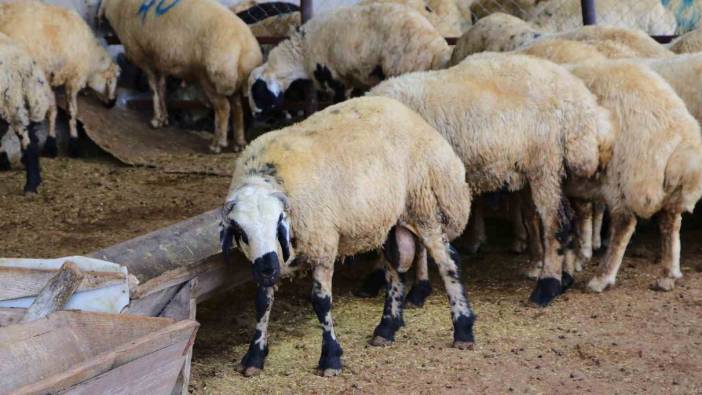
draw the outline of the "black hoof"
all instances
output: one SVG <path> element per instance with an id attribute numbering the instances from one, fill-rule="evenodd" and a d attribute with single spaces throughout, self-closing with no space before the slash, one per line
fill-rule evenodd
<path id="1" fill-rule="evenodd" d="M 49 136 L 46 140 L 43 150 L 43 155 L 52 158 L 57 156 L 58 154 L 58 150 L 57 146 L 56 139 L 55 137 Z"/>
<path id="2" fill-rule="evenodd" d="M 473 327 L 475 320 L 474 314 L 469 316 L 461 315 L 453 322 L 454 330 L 454 345 L 458 348 L 462 349 L 470 347 L 474 344 L 474 340 Z"/>
<path id="3" fill-rule="evenodd" d="M 405 301 L 405 305 L 410 304 L 416 307 L 422 307 L 428 297 L 432 291 L 431 283 L 427 280 L 422 280 L 415 283 L 407 295 Z"/>
<path id="4" fill-rule="evenodd" d="M 543 278 L 538 280 L 537 285 L 530 297 L 530 301 L 540 307 L 544 307 L 551 303 L 554 299 L 562 293 L 562 289 L 561 282 L 554 278 Z"/>
<path id="5" fill-rule="evenodd" d="M 562 273 L 561 288 L 561 293 L 565 293 L 575 282 L 574 278 L 568 273 L 564 272 Z"/>
<path id="6" fill-rule="evenodd" d="M 336 371 L 340 371 L 343 367 L 341 360 L 341 357 L 343 353 L 341 347 L 338 343 L 334 342 L 327 347 L 323 347 L 322 354 L 319 361 L 318 368 L 321 371 L 326 371 L 331 370 Z"/>
<path id="7" fill-rule="evenodd" d="M 79 138 L 75 138 L 71 137 L 69 140 L 68 149 L 68 153 L 69 157 L 74 158 L 80 157 L 80 155 Z"/>
<path id="8" fill-rule="evenodd" d="M 377 296 L 380 290 L 384 288 L 386 284 L 385 277 L 385 272 L 381 269 L 377 269 L 368 274 L 364 279 L 362 285 L 356 290 L 353 293 L 355 296 L 363 298 L 372 298 Z"/>
<path id="9" fill-rule="evenodd" d="M 262 349 L 260 349 L 259 345 L 252 342 L 249 347 L 247 352 L 241 361 L 241 367 L 244 372 L 248 371 L 252 372 L 256 370 L 261 371 L 264 367 L 265 359 L 268 353 L 268 349 L 267 345 Z"/>
<path id="10" fill-rule="evenodd" d="M 11 164 L 8 157 L 7 153 L 3 151 L 4 152 L 0 152 L 0 171 L 6 171 L 11 170 Z"/>

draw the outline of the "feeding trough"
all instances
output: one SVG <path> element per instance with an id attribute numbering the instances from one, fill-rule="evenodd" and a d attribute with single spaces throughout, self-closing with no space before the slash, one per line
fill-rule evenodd
<path id="1" fill-rule="evenodd" d="M 120 393 L 169 394 L 180 391 L 178 377 L 191 351 L 198 325 L 194 320 L 175 321 L 171 319 L 69 311 L 61 311 L 28 323 L 12 325 L 0 328 L 0 393 L 22 394 L 51 393 L 84 394 Z M 8 317 L 4 308 L 0 313 L 0 322 Z"/>

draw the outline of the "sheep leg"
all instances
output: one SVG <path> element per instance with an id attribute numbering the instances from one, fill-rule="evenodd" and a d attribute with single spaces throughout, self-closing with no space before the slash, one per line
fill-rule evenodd
<path id="1" fill-rule="evenodd" d="M 254 336 L 250 343 L 248 350 L 241 362 L 241 372 L 247 377 L 253 376 L 259 374 L 264 367 L 265 359 L 268 353 L 267 336 L 270 314 L 274 299 L 275 287 L 270 287 L 258 286 L 256 292 L 255 303 L 257 322 Z"/>
<path id="2" fill-rule="evenodd" d="M 395 226 L 390 231 L 383 249 L 386 260 L 386 295 L 382 318 L 375 330 L 372 338 L 369 344 L 375 346 L 385 346 L 391 344 L 395 338 L 395 334 L 404 324 L 402 313 L 404 297 L 404 286 L 406 274 L 412 265 L 415 257 L 416 243 L 414 235 L 404 227 Z"/>
<path id="3" fill-rule="evenodd" d="M 662 277 L 657 279 L 655 286 L 657 290 L 669 291 L 674 289 L 675 280 L 681 278 L 682 274 L 680 268 L 680 253 L 681 249 L 680 240 L 681 214 L 676 212 L 662 211 L 659 217 L 659 227 L 661 235 L 661 255 Z"/>
<path id="4" fill-rule="evenodd" d="M 454 330 L 453 339 L 453 347 L 461 349 L 472 349 L 474 344 L 473 325 L 476 318 L 470 308 L 467 294 L 461 282 L 458 264 L 461 258 L 445 239 L 440 230 L 438 222 L 433 229 L 425 232 L 420 232 L 420 239 L 437 265 L 448 295 L 451 309 L 451 313 Z"/>
<path id="5" fill-rule="evenodd" d="M 600 250 L 603 246 L 601 237 L 602 233 L 602 229 L 604 214 L 606 208 L 605 204 L 600 202 L 596 202 L 593 206 L 593 210 L 592 241 L 592 250 L 596 251 Z"/>
<path id="6" fill-rule="evenodd" d="M 168 113 L 166 101 L 166 77 L 163 73 L 159 73 L 158 78 L 158 88 L 159 104 L 161 119 L 161 126 L 168 126 L 169 123 L 168 118 Z"/>
<path id="7" fill-rule="evenodd" d="M 565 291 L 573 282 L 572 276 L 568 273 L 563 271 L 563 260 L 559 253 L 561 243 L 566 245 L 565 239 L 570 233 L 570 223 L 569 202 L 556 192 L 540 187 L 531 187 L 533 203 L 539 215 L 543 231 L 541 236 L 543 247 L 543 267 L 536 286 L 529 299 L 533 303 L 538 306 L 543 307 L 551 303 L 554 299 Z"/>
<path id="8" fill-rule="evenodd" d="M 513 239 L 511 247 L 512 252 L 519 254 L 524 253 L 528 248 L 528 238 L 527 231 L 524 224 L 524 220 L 522 214 L 522 210 L 521 195 L 518 193 L 510 193 L 508 198 L 509 200 L 509 209 L 510 219 L 512 227 Z"/>
<path id="9" fill-rule="evenodd" d="M 159 128 L 164 126 L 164 117 L 160 110 L 166 106 L 160 102 L 166 98 L 161 96 L 161 91 L 159 85 L 159 79 L 154 71 L 148 68 L 143 68 L 143 70 L 147 77 L 149 87 L 152 93 L 152 100 L 153 110 L 154 114 L 150 122 L 151 128 Z"/>
<path id="10" fill-rule="evenodd" d="M 576 213 L 576 242 L 577 250 L 574 263 L 574 267 L 575 271 L 582 271 L 583 265 L 589 262 L 592 257 L 592 245 L 593 223 L 593 205 L 591 202 L 575 199 L 573 201 L 573 207 Z"/>
<path id="11" fill-rule="evenodd" d="M 2 135 L 0 135 L 0 171 L 4 171 L 11 170 L 11 164 L 6 150 L 2 143 L 1 138 L 2 140 Z"/>
<path id="12" fill-rule="evenodd" d="M 77 95 L 80 89 L 72 84 L 66 84 L 66 93 L 67 105 L 69 116 L 69 132 L 70 136 L 69 138 L 68 153 L 70 157 L 76 157 L 80 156 L 80 153 L 78 141 L 77 118 L 78 109 L 77 100 Z"/>
<path id="13" fill-rule="evenodd" d="M 231 98 L 231 102 L 233 121 L 233 131 L 234 143 L 232 147 L 235 153 L 241 151 L 246 145 L 244 116 L 243 101 L 243 96 L 240 94 L 234 94 Z"/>
<path id="14" fill-rule="evenodd" d="M 317 317 L 323 328 L 322 343 L 322 349 L 318 367 L 318 373 L 324 377 L 335 376 L 341 372 L 342 366 L 341 357 L 343 353 L 342 349 L 335 336 L 331 312 L 332 302 L 332 291 L 333 259 L 327 264 L 315 264 L 313 275 L 312 304 Z"/>
<path id="15" fill-rule="evenodd" d="M 486 240 L 484 213 L 484 203 L 482 197 L 474 200 L 468 225 L 468 239 L 466 247 L 470 254 L 476 254 L 479 250 L 481 246 Z"/>
<path id="16" fill-rule="evenodd" d="M 588 284 L 588 288 L 595 292 L 603 292 L 607 287 L 615 284 L 617 274 L 623 259 L 626 248 L 635 229 L 636 219 L 634 215 L 630 213 L 612 213 L 611 222 L 611 232 L 609 242 L 602 266 L 599 274 L 592 278 Z"/>
<path id="17" fill-rule="evenodd" d="M 405 308 L 409 309 L 422 307 L 432 291 L 431 284 L 429 280 L 428 265 L 428 261 L 426 248 L 422 245 L 418 243 L 417 248 L 417 252 L 414 260 L 416 273 L 415 281 L 410 291 L 407 295 L 405 301 Z"/>
<path id="18" fill-rule="evenodd" d="M 48 136 L 45 142 L 43 152 L 45 156 L 52 157 L 56 157 L 58 153 L 57 143 L 56 138 L 56 120 L 58 111 L 54 92 L 52 90 L 50 94 L 51 97 L 47 115 L 48 125 Z"/>
<path id="19" fill-rule="evenodd" d="M 542 240 L 542 236 L 540 220 L 532 201 L 531 196 L 528 196 L 529 188 L 519 192 L 523 195 L 522 199 L 522 216 L 527 234 L 527 246 L 529 251 L 530 261 L 530 267 L 526 272 L 526 276 L 531 279 L 538 279 L 542 271 L 544 254 Z"/>
<path id="20" fill-rule="evenodd" d="M 215 126 L 213 138 L 209 148 L 212 153 L 220 153 L 222 149 L 228 145 L 227 136 L 231 106 L 227 97 L 217 93 L 215 88 L 206 80 L 202 79 L 201 84 L 203 90 L 211 103 L 212 103 L 215 113 Z"/>
<path id="21" fill-rule="evenodd" d="M 377 296 L 380 290 L 386 284 L 385 275 L 385 260 L 381 253 L 377 259 L 373 264 L 373 270 L 364 278 L 360 287 L 353 292 L 355 296 L 363 298 L 372 298 Z"/>
<path id="22" fill-rule="evenodd" d="M 24 193 L 31 194 L 37 193 L 37 189 L 41 182 L 39 159 L 38 139 L 34 130 L 34 125 L 30 124 L 28 128 L 18 125 L 10 126 L 19 138 L 21 147 L 21 160 L 25 167 L 26 175 L 26 182 L 24 188 Z"/>

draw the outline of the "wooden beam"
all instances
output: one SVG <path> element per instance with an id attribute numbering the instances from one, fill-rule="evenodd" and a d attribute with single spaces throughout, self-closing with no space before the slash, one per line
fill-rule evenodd
<path id="1" fill-rule="evenodd" d="M 83 278 L 83 274 L 77 265 L 67 260 L 62 266 L 55 276 L 50 279 L 45 286 L 39 293 L 20 322 L 30 322 L 45 317 L 49 314 L 61 309 L 78 287 Z"/>

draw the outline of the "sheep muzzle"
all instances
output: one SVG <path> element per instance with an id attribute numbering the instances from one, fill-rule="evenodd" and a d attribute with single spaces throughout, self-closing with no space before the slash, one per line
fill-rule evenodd
<path id="1" fill-rule="evenodd" d="M 280 273 L 280 268 L 279 259 L 276 252 L 269 252 L 258 258 L 256 258 L 252 266 L 253 275 L 255 282 L 259 285 L 268 287 L 276 284 Z"/>

